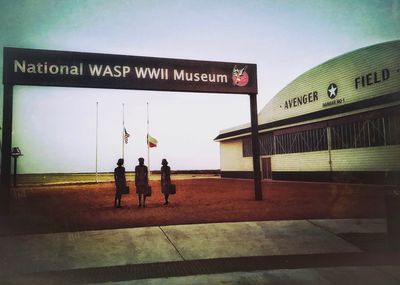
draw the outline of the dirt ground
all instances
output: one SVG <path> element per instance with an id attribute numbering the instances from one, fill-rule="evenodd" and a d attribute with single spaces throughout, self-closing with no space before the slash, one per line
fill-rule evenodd
<path id="1" fill-rule="evenodd" d="M 114 209 L 114 197 L 115 189 L 113 183 L 25 187 L 14 188 L 11 214 L 1 228 L 0 235 L 31 233 L 41 233 L 151 226 L 203 223 L 271 220 L 332 218 L 376 218 L 385 216 L 384 194 L 386 189 L 382 186 L 368 185 L 298 182 L 263 182 L 263 201 L 254 201 L 253 180 L 229 179 L 188 179 L 172 181 L 177 185 L 177 194 L 170 197 L 170 206 L 163 206 L 163 196 L 160 190 L 159 181 L 151 181 L 153 196 L 148 198 L 146 208 L 139 208 L 132 181 L 130 185 L 131 193 L 123 196 L 121 209 Z"/>

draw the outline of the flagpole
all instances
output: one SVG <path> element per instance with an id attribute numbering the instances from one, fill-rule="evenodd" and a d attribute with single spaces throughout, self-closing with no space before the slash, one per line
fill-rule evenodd
<path id="1" fill-rule="evenodd" d="M 124 159 L 124 143 L 125 135 L 124 131 L 125 133 L 124 120 L 124 103 L 122 103 L 122 159 Z"/>
<path id="2" fill-rule="evenodd" d="M 149 104 L 147 101 L 147 150 L 148 158 L 147 156 L 148 171 L 149 177 L 151 173 L 150 166 L 150 156 L 149 139 Z"/>
<path id="3" fill-rule="evenodd" d="M 95 165 L 96 171 L 96 183 L 98 183 L 98 102 L 96 102 L 96 158 L 95 162 L 96 161 Z"/>

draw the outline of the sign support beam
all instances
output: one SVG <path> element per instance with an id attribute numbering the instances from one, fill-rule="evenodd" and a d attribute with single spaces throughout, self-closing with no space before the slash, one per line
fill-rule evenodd
<path id="1" fill-rule="evenodd" d="M 13 100 L 13 85 L 7 84 L 4 85 L 3 104 L 3 125 L 2 134 L 1 167 L 1 178 L 0 201 L 0 215 L 5 215 L 9 214 L 10 206 L 10 199 L 11 165 L 11 158 L 12 136 L 12 122 Z"/>
<path id="2" fill-rule="evenodd" d="M 260 201 L 263 199 L 262 196 L 261 178 L 260 163 L 260 148 L 259 144 L 258 123 L 257 100 L 257 93 L 253 94 L 249 94 L 250 98 L 251 125 L 252 150 L 253 160 L 253 174 L 254 184 L 255 196 L 255 200 Z"/>

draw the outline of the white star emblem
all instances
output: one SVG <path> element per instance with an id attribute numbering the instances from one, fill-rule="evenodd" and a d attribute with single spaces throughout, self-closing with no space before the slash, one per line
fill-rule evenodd
<path id="1" fill-rule="evenodd" d="M 327 92 L 328 90 L 328 97 L 332 99 L 336 97 L 337 95 L 337 88 L 336 84 L 332 83 L 329 86 Z"/>

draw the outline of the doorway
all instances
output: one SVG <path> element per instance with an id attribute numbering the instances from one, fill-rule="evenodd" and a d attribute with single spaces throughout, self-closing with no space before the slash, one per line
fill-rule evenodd
<path id="1" fill-rule="evenodd" d="M 271 162 L 271 158 L 269 157 L 263 157 L 262 159 L 261 157 L 262 171 L 262 179 L 272 179 L 272 173 Z"/>

